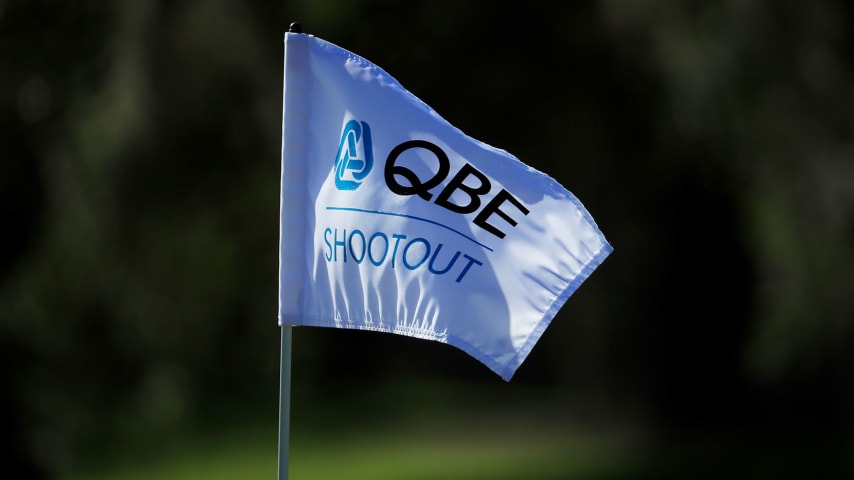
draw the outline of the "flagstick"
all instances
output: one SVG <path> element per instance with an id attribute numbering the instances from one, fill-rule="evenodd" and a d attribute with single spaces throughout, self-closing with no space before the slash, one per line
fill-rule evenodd
<path id="1" fill-rule="evenodd" d="M 290 406 L 291 372 L 292 326 L 282 324 L 281 331 L 280 389 L 279 410 L 279 423 L 278 480 L 288 480 L 289 450 Z M 289 32 L 296 33 L 302 33 L 301 25 L 297 22 L 292 22 L 289 27 Z"/>
<path id="2" fill-rule="evenodd" d="M 278 480 L 287 480 L 288 474 L 289 440 L 290 412 L 291 357 L 292 335 L 292 326 L 288 325 L 281 325 L 281 350 L 280 373 L 279 428 L 278 474 Z"/>

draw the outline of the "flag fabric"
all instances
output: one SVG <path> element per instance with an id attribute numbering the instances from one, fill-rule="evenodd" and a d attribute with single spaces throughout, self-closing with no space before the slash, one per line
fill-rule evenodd
<path id="1" fill-rule="evenodd" d="M 391 75 L 362 57 L 310 34 L 286 33 L 285 52 L 281 179 L 279 325 L 328 327 L 386 332 L 451 344 L 474 357 L 508 382 L 565 302 L 613 250 L 588 212 L 575 196 L 550 177 L 522 163 L 510 154 L 469 137 L 400 85 Z"/>

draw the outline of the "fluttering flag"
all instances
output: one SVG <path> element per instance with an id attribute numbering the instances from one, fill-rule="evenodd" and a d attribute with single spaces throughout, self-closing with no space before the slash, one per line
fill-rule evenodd
<path id="1" fill-rule="evenodd" d="M 575 196 L 550 177 L 526 165 L 508 153 L 467 136 L 399 84 L 391 75 L 362 57 L 312 35 L 288 32 L 285 37 L 285 67 L 281 177 L 279 325 L 328 327 L 386 332 L 451 344 L 474 357 L 508 382 L 565 302 L 613 250 L 588 212 Z"/>

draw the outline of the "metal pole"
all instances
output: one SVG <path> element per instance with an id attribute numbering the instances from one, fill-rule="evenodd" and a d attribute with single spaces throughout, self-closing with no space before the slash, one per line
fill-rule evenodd
<path id="1" fill-rule="evenodd" d="M 281 330 L 281 346 L 280 379 L 279 420 L 279 437 L 278 441 L 279 445 L 278 458 L 278 480 L 288 480 L 289 439 L 290 413 L 291 356 L 292 336 L 292 326 L 288 325 L 282 325 Z"/>
<path id="2" fill-rule="evenodd" d="M 292 326 L 282 324 L 281 331 L 280 389 L 279 407 L 278 470 L 278 480 L 288 480 L 289 455 L 290 406 L 291 374 Z M 296 33 L 302 33 L 301 25 L 297 22 L 292 22 L 289 27 L 289 32 Z"/>

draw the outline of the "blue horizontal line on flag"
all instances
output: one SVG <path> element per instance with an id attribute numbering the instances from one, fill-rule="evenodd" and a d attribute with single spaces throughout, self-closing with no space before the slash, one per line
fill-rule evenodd
<path id="1" fill-rule="evenodd" d="M 473 238 L 449 226 L 429 219 L 410 215 L 397 213 L 346 207 L 327 206 L 326 209 L 333 211 L 349 211 L 369 214 L 401 217 L 428 223 L 444 228 L 459 235 L 476 244 L 490 251 L 494 251 L 493 249 L 479 242 Z"/>

